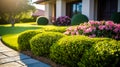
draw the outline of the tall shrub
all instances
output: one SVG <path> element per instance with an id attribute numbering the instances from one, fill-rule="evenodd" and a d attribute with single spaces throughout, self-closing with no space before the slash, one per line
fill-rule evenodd
<path id="1" fill-rule="evenodd" d="M 111 20 L 115 22 L 116 23 L 120 23 L 120 12 L 116 12 L 111 15 Z"/>
<path id="2" fill-rule="evenodd" d="M 82 14 L 76 14 L 72 17 L 71 21 L 71 25 L 79 25 L 81 23 L 88 22 L 88 20 L 87 16 L 86 16 Z"/>
<path id="3" fill-rule="evenodd" d="M 36 21 L 38 25 L 47 25 L 49 21 L 46 17 L 38 17 Z"/>

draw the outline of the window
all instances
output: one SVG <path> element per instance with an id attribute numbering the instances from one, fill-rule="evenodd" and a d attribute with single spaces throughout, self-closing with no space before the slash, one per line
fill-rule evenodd
<path id="1" fill-rule="evenodd" d="M 79 1 L 71 2 L 67 3 L 66 6 L 66 15 L 70 17 L 71 17 L 75 14 L 83 12 L 82 11 L 82 1 L 80 0 Z"/>
<path id="2" fill-rule="evenodd" d="M 78 3 L 76 3 L 72 4 L 73 8 L 72 9 L 72 13 L 74 14 L 83 12 L 82 11 L 82 3 L 80 2 Z"/>

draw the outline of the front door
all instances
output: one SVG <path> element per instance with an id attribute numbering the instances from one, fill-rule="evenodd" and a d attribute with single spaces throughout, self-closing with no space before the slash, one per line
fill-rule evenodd
<path id="1" fill-rule="evenodd" d="M 112 13 L 117 12 L 118 0 L 98 0 L 98 18 L 96 19 L 101 20 L 110 20 L 110 17 Z"/>

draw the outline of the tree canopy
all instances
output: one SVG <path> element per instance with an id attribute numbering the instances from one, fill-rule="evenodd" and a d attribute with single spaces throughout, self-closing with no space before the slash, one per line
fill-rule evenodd
<path id="1" fill-rule="evenodd" d="M 29 11 L 32 11 L 36 8 L 34 7 L 30 4 L 29 0 L 0 0 L 0 19 L 4 20 L 3 19 L 8 21 L 6 22 L 10 22 L 12 25 L 13 27 L 14 25 L 14 24 L 17 18 L 18 19 L 21 15 L 21 14 L 25 13 Z M 19 15 L 19 16 L 18 17 L 18 15 Z M 4 21 L 3 20 L 3 22 L 4 22 Z"/>

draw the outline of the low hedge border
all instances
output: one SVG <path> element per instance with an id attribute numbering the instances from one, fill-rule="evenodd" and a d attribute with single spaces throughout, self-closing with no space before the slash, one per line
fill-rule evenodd
<path id="1" fill-rule="evenodd" d="M 61 38 L 65 36 L 64 34 L 56 32 L 45 32 L 40 34 L 39 34 L 33 37 L 30 41 L 31 49 L 34 55 L 41 56 L 48 56 L 50 52 L 50 50 L 49 52 L 50 46 L 52 46 L 52 44 L 59 40 Z"/>

